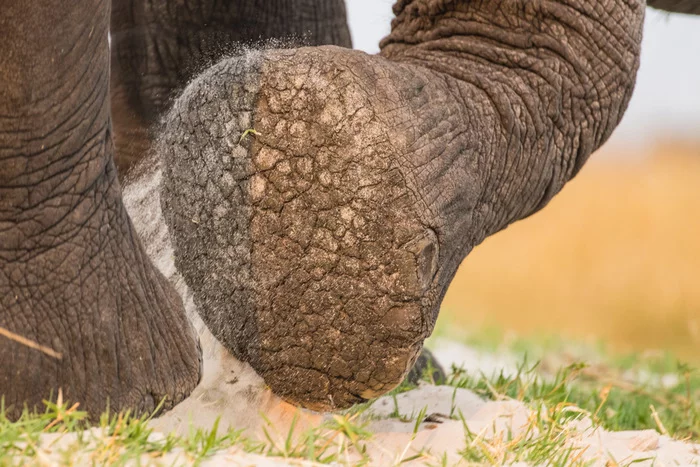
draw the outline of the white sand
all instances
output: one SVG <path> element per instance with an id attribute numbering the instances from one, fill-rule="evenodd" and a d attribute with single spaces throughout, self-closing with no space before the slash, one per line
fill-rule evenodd
<path id="1" fill-rule="evenodd" d="M 263 413 L 271 423 L 269 430 L 282 441 L 286 436 L 296 413 L 299 418 L 298 431 L 323 423 L 324 416 L 294 408 L 274 396 L 250 367 L 236 360 L 216 341 L 197 317 L 189 292 L 174 268 L 172 248 L 161 216 L 158 193 L 160 171 L 156 170 L 127 187 L 125 194 L 126 204 L 150 256 L 183 296 L 189 314 L 200 334 L 204 353 L 204 374 L 202 382 L 189 399 L 153 423 L 156 430 L 162 433 L 174 431 L 184 434 L 191 425 L 210 429 L 216 417 L 221 417 L 220 429 L 245 428 L 250 437 L 262 437 Z M 374 435 L 367 445 L 373 465 L 393 465 L 425 449 L 430 451 L 431 457 L 418 459 L 406 465 L 423 465 L 428 461 L 435 463 L 445 453 L 450 466 L 460 462 L 458 451 L 465 447 L 464 422 L 453 417 L 461 413 L 470 431 L 491 445 L 496 460 L 503 454 L 501 439 L 509 432 L 515 437 L 522 436 L 535 412 L 517 400 L 485 401 L 470 391 L 448 387 L 424 386 L 393 398 L 386 397 L 378 399 L 369 410 L 377 418 L 368 425 Z M 625 465 L 635 460 L 647 459 L 636 466 L 700 465 L 700 446 L 673 440 L 654 431 L 622 432 L 614 433 L 592 427 L 590 421 L 585 418 L 568 426 L 567 440 L 570 445 L 585 448 L 583 458 L 593 460 L 595 465 Z M 436 357 L 448 369 L 453 362 L 469 371 L 490 374 L 504 370 L 507 374 L 515 371 L 515 361 L 508 357 L 489 355 L 451 342 L 436 347 Z M 273 465 L 312 465 L 303 461 L 263 458 L 234 450 L 217 453 L 203 464 L 212 466 Z M 48 434 L 42 442 L 41 462 L 50 465 L 60 461 L 59 451 L 75 442 L 74 435 L 66 435 L 60 439 Z M 389 416 L 396 411 L 407 417 L 418 414 L 425 407 L 431 421 L 421 424 L 415 435 L 413 422 L 407 423 Z M 144 457 L 143 463 L 167 465 L 189 463 L 186 455 L 177 452 L 156 460 Z M 87 453 L 77 459 L 82 463 L 90 463 L 90 457 Z M 347 460 L 359 459 L 357 453 L 349 452 Z"/>
<path id="2" fill-rule="evenodd" d="M 503 464 L 502 459 L 508 459 L 503 439 L 510 433 L 513 437 L 524 436 L 535 412 L 519 401 L 485 401 L 470 391 L 444 386 L 427 385 L 392 398 L 379 398 L 368 411 L 376 418 L 367 427 L 375 435 L 365 444 L 373 466 L 396 465 L 426 449 L 429 453 L 404 465 L 435 465 L 444 454 L 450 465 L 468 465 L 460 458 L 459 451 L 466 446 L 463 421 L 451 419 L 450 414 L 462 414 L 469 430 L 490 446 L 492 454 L 499 464 L 525 466 L 530 464 L 522 463 Z M 323 416 L 292 408 L 264 389 L 260 389 L 254 399 L 242 395 L 251 389 L 228 390 L 239 383 L 221 387 L 224 379 L 206 379 L 195 396 L 165 416 L 153 422 L 158 432 L 151 436 L 158 438 L 171 431 L 182 431 L 187 427 L 181 422 L 189 420 L 196 426 L 210 429 L 217 415 L 228 423 L 241 423 L 240 427 L 246 426 L 250 437 L 263 439 L 261 427 L 266 425 L 272 437 L 282 445 L 287 435 L 294 411 L 301 415 L 301 429 L 322 423 Z M 673 440 L 652 430 L 641 431 L 613 432 L 594 428 L 588 419 L 583 419 L 569 424 L 566 437 L 569 445 L 583 450 L 582 458 L 602 467 L 626 465 L 636 460 L 635 466 L 683 466 L 700 465 L 700 446 Z M 41 465 L 59 465 L 63 456 L 62 451 L 72 452 L 72 464 L 87 465 L 95 460 L 89 448 L 78 451 L 75 435 L 44 435 L 38 460 Z M 239 447 L 213 454 L 202 466 L 250 466 L 315 465 L 309 462 L 292 459 L 270 458 L 245 453 Z M 142 465 L 188 465 L 192 460 L 179 450 L 158 458 L 144 456 L 141 460 Z M 389 417 L 397 408 L 400 415 L 410 418 L 425 408 L 432 421 L 421 424 L 414 435 L 415 424 Z M 344 458 L 350 464 L 362 458 L 351 449 Z M 268 426 L 263 418 L 263 413 L 274 422 Z M 104 439 L 98 429 L 93 429 L 95 437 Z"/>

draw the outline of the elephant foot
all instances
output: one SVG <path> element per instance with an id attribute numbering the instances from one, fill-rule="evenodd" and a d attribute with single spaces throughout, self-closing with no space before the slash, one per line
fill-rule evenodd
<path id="1" fill-rule="evenodd" d="M 605 5 L 578 0 L 531 2 L 519 0 L 500 2 L 409 0 L 395 3 L 391 34 L 382 41 L 379 57 L 335 47 L 256 51 L 220 62 L 190 83 L 165 119 L 165 131 L 158 151 L 164 159 L 163 209 L 173 240 L 176 266 L 189 286 L 204 322 L 222 344 L 261 374 L 273 391 L 289 401 L 317 410 L 341 408 L 382 394 L 400 383 L 413 365 L 425 339 L 432 331 L 440 302 L 462 259 L 488 236 L 543 208 L 580 169 L 591 153 L 609 138 L 629 102 L 637 71 L 644 2 L 605 1 Z"/>
<path id="2" fill-rule="evenodd" d="M 70 186 L 72 190 L 31 206 L 38 198 L 8 195 L 7 201 L 20 203 L 16 209 L 0 211 L 0 387 L 11 417 L 18 417 L 23 407 L 41 408 L 41 401 L 62 392 L 63 399 L 78 403 L 95 419 L 108 407 L 114 411 L 129 409 L 138 414 L 152 412 L 165 398 L 164 409 L 170 408 L 189 395 L 199 381 L 201 360 L 198 340 L 185 316 L 180 297 L 147 258 L 124 208 L 111 157 L 98 157 L 112 144 L 108 137 L 94 153 L 85 153 L 86 170 L 67 172 L 64 184 L 53 189 Z M 84 181 L 96 172 L 96 176 L 89 184 Z M 33 194 L 37 196 L 45 192 L 38 189 Z"/>
<path id="3" fill-rule="evenodd" d="M 447 379 L 447 374 L 435 357 L 427 348 L 424 347 L 416 362 L 406 378 L 406 382 L 413 385 L 417 385 L 422 381 L 427 380 L 434 384 L 439 385 L 444 384 Z"/>
<path id="4" fill-rule="evenodd" d="M 402 0 L 395 3 L 391 33 L 382 42 L 379 57 L 335 47 L 256 51 L 220 62 L 190 83 L 165 119 L 165 131 L 158 151 L 164 158 L 163 207 L 174 245 L 175 263 L 192 292 L 204 322 L 223 345 L 258 371 L 275 392 L 289 401 L 318 410 L 341 408 L 382 394 L 400 383 L 416 360 L 424 339 L 431 333 L 442 298 L 459 265 L 472 248 L 491 235 L 543 208 L 581 168 L 592 152 L 608 139 L 628 105 L 637 71 L 644 2 L 574 0 L 481 2 L 436 0 Z"/>
<path id="5" fill-rule="evenodd" d="M 176 265 L 194 295 L 201 317 L 220 342 L 239 358 L 250 363 L 278 396 L 313 410 L 334 410 L 377 397 L 399 385 L 417 360 L 424 339 L 430 334 L 450 275 L 439 271 L 439 257 L 448 257 L 447 266 L 459 264 L 450 251 L 440 252 L 437 220 L 416 182 L 416 167 L 406 159 L 409 141 L 419 120 L 401 105 L 407 99 L 390 82 L 395 78 L 408 83 L 411 98 L 428 84 L 427 77 L 406 79 L 407 71 L 380 58 L 332 46 L 288 51 L 252 52 L 243 57 L 226 60 L 208 70 L 187 88 L 166 119 L 166 127 L 157 152 L 164 158 L 163 209 L 173 239 Z"/>

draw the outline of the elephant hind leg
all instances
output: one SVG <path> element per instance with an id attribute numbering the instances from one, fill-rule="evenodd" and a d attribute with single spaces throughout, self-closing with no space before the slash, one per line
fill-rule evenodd
<path id="1" fill-rule="evenodd" d="M 311 45 L 331 44 L 350 48 L 351 44 L 344 0 L 240 0 L 221 2 L 213 0 L 203 0 L 193 5 L 181 0 L 113 0 L 111 23 L 111 96 L 117 148 L 116 161 L 120 175 L 124 175 L 151 150 L 159 122 L 174 100 L 195 77 L 207 67 L 253 43 L 278 39 Z"/>

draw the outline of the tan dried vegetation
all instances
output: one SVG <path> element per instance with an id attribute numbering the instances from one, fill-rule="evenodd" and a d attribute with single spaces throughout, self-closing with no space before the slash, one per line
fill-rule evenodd
<path id="1" fill-rule="evenodd" d="M 579 175 L 541 212 L 488 239 L 465 260 L 444 301 L 441 316 L 455 326 L 474 329 L 484 326 L 495 326 L 521 334 L 552 333 L 579 338 L 600 339 L 613 349 L 621 351 L 663 349 L 692 360 L 700 361 L 700 145 L 664 144 L 649 150 L 649 155 L 598 153 Z"/>

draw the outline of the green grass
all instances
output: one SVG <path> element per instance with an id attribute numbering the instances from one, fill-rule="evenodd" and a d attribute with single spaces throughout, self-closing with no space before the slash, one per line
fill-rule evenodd
<path id="1" fill-rule="evenodd" d="M 516 372 L 491 375 L 469 374 L 455 367 L 446 384 L 458 389 L 468 389 L 489 400 L 516 400 L 524 403 L 533 411 L 526 428 L 516 433 L 505 432 L 494 438 L 471 432 L 458 409 L 451 410 L 450 419 L 463 422 L 464 436 L 459 454 L 468 465 L 499 464 L 523 461 L 534 465 L 569 466 L 586 465 L 575 445 L 570 442 L 574 434 L 572 422 L 587 417 L 594 428 L 600 426 L 612 431 L 651 429 L 678 439 L 700 441 L 700 371 L 665 354 L 623 355 L 607 354 L 603 346 L 573 344 L 556 339 L 505 339 L 496 332 L 488 331 L 467 342 L 492 352 L 509 352 L 521 360 Z M 199 464 L 215 453 L 233 448 L 249 453 L 288 459 L 302 459 L 322 464 L 365 465 L 371 462 L 369 453 L 374 441 L 369 425 L 374 418 L 368 403 L 332 417 L 318 426 L 302 432 L 295 423 L 281 432 L 269 420 L 263 427 L 263 440 L 254 440 L 238 430 L 220 431 L 217 423 L 207 430 L 192 428 L 185 436 L 154 434 L 147 417 L 133 417 L 128 413 L 103 415 L 96 427 L 89 429 L 86 414 L 76 405 L 63 404 L 59 395 L 58 403 L 46 402 L 43 413 L 24 412 L 18 421 L 6 419 L 4 405 L 0 406 L 0 466 L 42 464 L 47 448 L 67 466 L 77 460 L 95 465 L 139 465 L 145 461 L 157 463 L 167 458 L 166 465 Z M 427 451 L 409 453 L 408 449 L 397 457 L 397 465 L 410 460 L 422 461 L 427 465 L 448 465 L 448 459 Z M 407 416 L 396 411 L 389 416 L 413 425 L 414 438 L 426 419 L 425 411 Z M 389 394 L 394 397 L 415 387 L 405 382 Z M 56 438 L 67 435 L 74 437 L 67 445 Z M 424 378 L 429 379 L 433 371 L 427 370 Z M 607 465 L 619 465 L 613 460 Z"/>
<path id="2" fill-rule="evenodd" d="M 536 465 L 569 466 L 587 466 L 580 453 L 569 441 L 573 434 L 570 422 L 586 417 L 591 420 L 591 429 L 601 427 L 613 431 L 652 429 L 677 439 L 697 442 L 700 438 L 700 371 L 675 359 L 667 353 L 642 357 L 633 354 L 604 356 L 600 353 L 601 347 L 593 348 L 577 343 L 565 343 L 556 339 L 531 341 L 519 339 L 510 343 L 509 351 L 522 354 L 520 364 L 515 374 L 478 375 L 468 374 L 459 368 L 452 368 L 452 375 L 446 384 L 458 388 L 468 389 L 489 400 L 515 400 L 523 402 L 532 409 L 533 416 L 524 431 L 516 436 L 509 432 L 496 439 L 488 439 L 469 431 L 464 423 L 466 447 L 460 453 L 467 462 L 494 465 L 523 461 Z M 559 368 L 553 375 L 545 357 L 554 350 L 559 359 L 573 348 L 578 352 L 594 357 L 595 365 L 575 362 Z M 492 341 L 484 340 L 482 347 L 496 352 Z M 529 364 L 529 353 L 537 355 L 542 359 Z M 612 458 L 606 465 L 621 466 Z M 460 419 L 458 414 L 449 414 L 454 418 Z"/>
<path id="3" fill-rule="evenodd" d="M 588 465 L 585 461 L 580 459 L 581 450 L 568 444 L 572 434 L 566 423 L 571 419 L 571 413 L 566 406 L 560 405 L 537 412 L 536 416 L 530 420 L 524 431 L 516 436 L 511 432 L 506 432 L 503 437 L 486 438 L 470 431 L 466 423 L 464 424 L 466 447 L 459 452 L 463 459 L 469 462 L 493 465 L 503 465 L 504 463 L 527 462 L 534 465 L 571 466 L 577 467 Z"/>
<path id="4" fill-rule="evenodd" d="M 28 465 L 34 462 L 42 464 L 42 450 L 51 450 L 57 439 L 50 439 L 48 447 L 42 437 L 49 434 L 64 435 L 76 434 L 75 440 L 58 455 L 64 465 L 72 465 L 76 462 L 98 465 L 131 465 L 142 463 L 144 458 L 156 463 L 167 454 L 177 454 L 176 464 L 198 465 L 213 454 L 234 447 L 248 453 L 288 459 L 301 459 L 324 464 L 341 462 L 352 453 L 360 461 L 354 461 L 353 466 L 369 462 L 364 442 L 371 438 L 371 434 L 366 428 L 367 422 L 359 419 L 360 412 L 335 415 L 325 422 L 300 434 L 295 434 L 295 423 L 283 434 L 277 433 L 273 424 L 268 421 L 264 427 L 265 441 L 253 441 L 240 430 L 230 430 L 221 434 L 218 429 L 218 419 L 209 430 L 191 428 L 186 436 L 177 436 L 173 434 L 162 436 L 155 434 L 149 423 L 151 416 L 134 417 L 127 413 L 111 415 L 105 412 L 98 425 L 91 430 L 87 422 L 87 413 L 77 410 L 78 405 L 58 404 L 45 401 L 45 411 L 41 413 L 31 413 L 25 410 L 18 421 L 10 421 L 5 415 L 5 406 L 0 407 L 0 466 Z"/>
<path id="5" fill-rule="evenodd" d="M 572 404 L 595 415 L 595 421 L 605 428 L 613 431 L 653 429 L 680 439 L 700 440 L 700 370 L 675 358 L 668 352 L 641 354 L 616 354 L 608 352 L 602 343 L 588 344 L 567 342 L 555 337 L 515 338 L 510 340 L 505 348 L 496 346 L 494 342 L 508 342 L 499 332 L 489 331 L 466 341 L 471 345 L 492 351 L 511 352 L 522 361 L 516 375 L 466 375 L 458 369 L 453 369 L 453 375 L 448 384 L 472 390 L 486 397 L 504 396 L 528 402 L 542 402 L 550 406 L 562 403 Z"/>
<path id="6" fill-rule="evenodd" d="M 520 362 L 517 375 L 467 375 L 459 369 L 453 369 L 453 376 L 447 384 L 472 390 L 486 397 L 507 397 L 530 402 L 542 402 L 550 406 L 562 403 L 569 403 L 595 414 L 595 421 L 606 429 L 618 431 L 627 430 L 654 429 L 680 439 L 700 440 L 700 369 L 677 358 L 669 352 L 614 353 L 602 342 L 577 342 L 550 335 L 520 336 L 510 335 L 497 328 L 486 328 L 470 334 L 463 334 L 457 338 L 467 345 L 485 352 L 511 355 Z M 449 334 L 450 325 L 444 324 L 436 330 L 439 339 L 457 337 Z"/>
<path id="7" fill-rule="evenodd" d="M 17 422 L 6 419 L 4 405 L 0 411 L 0 465 L 24 465 L 32 461 L 42 464 L 42 450 L 52 451 L 59 449 L 59 457 L 65 465 L 71 465 L 78 460 L 76 456 L 81 455 L 80 461 L 98 465 L 123 465 L 140 460 L 144 455 L 154 460 L 179 448 L 185 461 L 198 464 L 209 455 L 216 451 L 244 441 L 241 433 L 233 431 L 222 435 L 217 434 L 217 423 L 209 430 L 192 430 L 188 437 L 180 438 L 173 435 L 155 436 L 148 423 L 151 417 L 132 417 L 128 412 L 111 415 L 105 412 L 96 427 L 89 429 L 86 413 L 78 410 L 78 404 L 72 405 L 45 401 L 44 413 L 31 413 L 25 410 Z M 67 435 L 76 433 L 75 440 L 69 443 L 67 447 L 57 448 L 60 435 Z M 40 439 L 47 434 L 56 434 L 47 444 Z"/>
<path id="8" fill-rule="evenodd" d="M 453 367 L 446 385 L 470 390 L 489 400 L 515 400 L 523 402 L 532 409 L 535 415 L 524 432 L 516 437 L 511 433 L 498 440 L 486 439 L 469 431 L 465 422 L 465 447 L 460 453 L 467 462 L 492 465 L 522 461 L 537 465 L 568 466 L 588 465 L 580 458 L 580 453 L 568 443 L 572 435 L 569 423 L 588 416 L 593 428 L 602 427 L 611 431 L 640 430 L 651 429 L 680 440 L 700 441 L 700 370 L 675 358 L 668 352 L 641 354 L 616 354 L 608 352 L 605 345 L 599 342 L 592 344 L 566 341 L 555 336 L 521 337 L 506 337 L 503 332 L 492 328 L 461 338 L 464 342 L 483 351 L 511 354 L 521 361 L 515 374 L 500 373 L 495 375 L 468 374 L 462 369 Z M 395 411 L 389 416 L 407 422 L 415 422 L 415 417 L 399 413 L 396 396 L 415 388 L 405 382 L 388 395 L 394 397 Z M 424 380 L 429 384 L 432 372 L 425 371 Z M 445 337 L 446 332 L 438 330 L 438 339 Z M 622 465 L 610 458 L 610 466 Z M 450 418 L 461 419 L 453 410 Z M 442 465 L 443 460 L 429 465 Z"/>
<path id="9" fill-rule="evenodd" d="M 514 399 L 532 404 L 542 404 L 547 407 L 567 406 L 579 408 L 592 416 L 594 422 L 611 431 L 654 429 L 679 439 L 700 440 L 700 413 L 697 406 L 700 401 L 700 379 L 697 373 L 684 367 L 678 367 L 679 382 L 669 387 L 655 384 L 636 384 L 624 380 L 621 375 L 614 376 L 583 364 L 573 364 L 557 372 L 554 378 L 544 378 L 537 373 L 538 364 L 529 367 L 524 362 L 515 376 L 501 374 L 491 377 L 467 375 L 457 370 L 448 384 L 473 391 L 489 399 Z"/>

